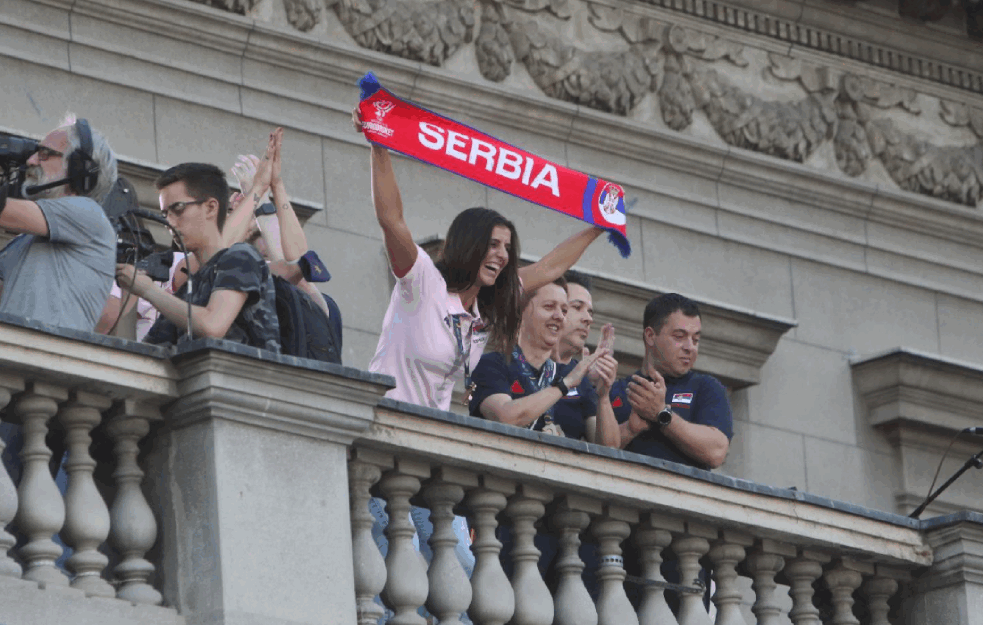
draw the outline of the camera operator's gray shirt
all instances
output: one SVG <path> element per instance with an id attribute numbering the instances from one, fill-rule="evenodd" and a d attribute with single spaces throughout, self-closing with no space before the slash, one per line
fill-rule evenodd
<path id="1" fill-rule="evenodd" d="M 106 304 L 115 273 L 116 237 L 112 227 L 101 206 L 93 200 L 85 197 L 72 196 L 51 200 L 37 200 L 49 228 L 49 237 L 27 234 L 18 236 L 0 252 L 0 279 L 4 280 L 0 300 L 0 312 L 26 317 L 60 327 L 89 331 L 94 329 Z"/>

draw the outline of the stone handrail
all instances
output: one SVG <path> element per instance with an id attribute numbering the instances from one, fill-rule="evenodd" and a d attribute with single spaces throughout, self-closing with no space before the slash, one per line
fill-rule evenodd
<path id="1" fill-rule="evenodd" d="M 740 608 L 745 599 L 737 574 L 752 578 L 754 591 L 747 602 L 758 623 L 776 623 L 783 612 L 795 623 L 817 623 L 820 614 L 836 623 L 855 623 L 853 592 L 859 588 L 872 623 L 886 625 L 890 598 L 919 571 L 932 563 L 932 551 L 917 521 L 785 489 L 777 489 L 655 459 L 384 399 L 368 432 L 354 442 L 350 470 L 355 567 L 364 574 L 356 579 L 361 624 L 375 623 L 383 613 L 374 596 L 380 592 L 396 623 L 424 623 L 415 612 L 423 603 L 443 623 L 456 623 L 465 610 L 474 623 L 677 623 L 687 625 L 712 622 L 698 594 L 682 595 L 674 617 L 659 587 L 647 586 L 638 613 L 626 597 L 622 553 L 637 552 L 644 568 L 626 573 L 661 582 L 662 550 L 668 546 L 684 584 L 696 578 L 702 562 L 712 562 L 716 623 L 744 623 Z M 406 520 L 411 502 L 431 508 L 433 561 L 428 570 L 412 553 L 413 524 Z M 472 548 L 477 561 L 470 582 L 454 556 L 453 510 L 467 515 L 477 538 Z M 542 532 L 557 535 L 561 546 L 552 596 L 536 567 L 535 521 Z M 385 563 L 371 538 L 372 516 L 364 511 L 371 491 L 386 498 L 390 522 Z M 501 560 L 514 559 L 511 586 L 503 573 L 495 529 L 500 525 L 509 525 L 517 548 Z M 579 573 L 594 566 L 600 582 L 595 605 Z M 581 539 L 597 543 L 601 562 L 583 562 L 578 554 Z M 779 583 L 790 586 L 791 610 L 775 591 Z M 813 583 L 821 577 L 830 594 L 813 598 Z"/>
<path id="2" fill-rule="evenodd" d="M 164 349 L 0 316 L 0 411 L 5 443 L 17 432 L 0 468 L 0 624 L 55 622 L 130 625 L 376 623 L 384 616 L 397 625 L 426 623 L 418 611 L 423 604 L 442 623 L 596 625 L 707 625 L 713 621 L 696 586 L 711 571 L 716 624 L 884 625 L 974 622 L 961 607 L 983 600 L 983 515 L 968 513 L 920 521 L 540 433 L 382 399 L 393 378 L 333 365 L 307 361 L 208 339 Z M 466 516 L 475 536 L 470 580 L 461 564 L 457 514 Z M 417 506 L 430 510 L 429 565 L 414 547 Z M 382 496 L 387 507 L 386 550 L 373 537 L 372 495 Z M 543 544 L 557 554 L 545 581 L 537 564 Z M 64 481 L 51 476 L 65 450 Z M 665 591 L 666 579 L 682 586 Z"/>

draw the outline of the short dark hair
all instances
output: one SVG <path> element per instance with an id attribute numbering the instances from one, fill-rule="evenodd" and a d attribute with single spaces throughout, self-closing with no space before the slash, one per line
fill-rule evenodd
<path id="1" fill-rule="evenodd" d="M 589 292 L 592 290 L 592 281 L 590 276 L 574 270 L 569 270 L 563 276 L 567 284 L 575 284 L 580 286 Z"/>
<path id="2" fill-rule="evenodd" d="M 682 312 L 686 317 L 701 317 L 698 305 L 693 301 L 684 296 L 677 293 L 669 293 L 655 297 L 647 304 L 643 316 L 643 328 L 652 327 L 658 335 L 669 316 L 678 311 Z"/>
<path id="3" fill-rule="evenodd" d="M 523 292 L 520 302 L 520 312 L 524 312 L 526 308 L 531 301 L 538 293 L 542 286 L 538 288 L 530 291 L 523 291 Z M 566 293 L 568 283 L 564 276 L 563 275 L 550 283 L 561 287 Z"/>
<path id="4" fill-rule="evenodd" d="M 155 182 L 155 186 L 158 191 L 179 181 L 184 183 L 188 194 L 192 196 L 197 200 L 206 201 L 211 198 L 215 198 L 219 204 L 217 219 L 217 224 L 219 231 L 223 229 L 229 204 L 230 190 L 223 171 L 215 165 L 203 163 L 183 163 L 170 168 L 161 174 Z"/>

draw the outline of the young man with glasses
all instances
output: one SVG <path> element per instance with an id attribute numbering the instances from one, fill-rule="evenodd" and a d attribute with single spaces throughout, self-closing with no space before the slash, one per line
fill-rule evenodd
<path id="1" fill-rule="evenodd" d="M 161 212 L 170 224 L 181 236 L 189 253 L 197 259 L 200 268 L 190 277 L 191 293 L 187 282 L 174 294 L 169 293 L 131 265 L 117 265 L 117 280 L 121 287 L 148 301 L 161 313 L 143 340 L 152 343 L 176 343 L 187 331 L 189 322 L 187 301 L 191 302 L 191 330 L 193 336 L 224 339 L 280 353 L 280 345 L 273 279 L 267 265 L 256 249 L 246 243 L 237 243 L 225 248 L 223 235 L 230 191 L 222 170 L 211 164 L 185 163 L 165 171 L 155 183 L 160 195 Z M 260 167 L 250 191 L 242 202 L 256 203 L 270 185 L 271 164 L 268 157 Z"/>
<path id="2" fill-rule="evenodd" d="M 68 118 L 63 125 L 48 134 L 28 161 L 23 195 L 29 199 L 8 198 L 9 189 L 0 186 L 0 228 L 19 233 L 0 253 L 0 312 L 71 329 L 92 331 L 100 317 L 112 284 L 116 236 L 101 204 L 117 180 L 116 158 L 105 138 L 85 121 Z M 26 190 L 37 185 L 50 187 L 29 195 Z"/>

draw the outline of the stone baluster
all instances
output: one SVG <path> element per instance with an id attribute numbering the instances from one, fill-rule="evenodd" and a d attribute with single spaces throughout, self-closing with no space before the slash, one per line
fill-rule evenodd
<path id="1" fill-rule="evenodd" d="M 61 534 L 65 542 L 74 550 L 65 564 L 74 575 L 71 586 L 85 592 L 87 596 L 115 597 L 116 592 L 101 576 L 108 563 L 108 558 L 97 549 L 108 538 L 110 530 L 110 517 L 108 509 L 92 478 L 97 463 L 90 455 L 89 448 L 92 441 L 89 432 L 102 421 L 101 412 L 109 408 L 112 402 L 109 398 L 81 391 L 73 391 L 69 402 L 60 409 L 58 417 L 65 429 L 68 455 L 65 466 L 68 477 L 68 484 L 64 499 L 66 518 Z"/>
<path id="2" fill-rule="evenodd" d="M 554 598 L 555 613 L 553 625 L 598 625 L 598 614 L 593 601 L 583 581 L 584 563 L 581 559 L 579 551 L 581 543 L 580 535 L 590 522 L 590 516 L 584 509 L 601 513 L 601 506 L 579 497 L 566 496 L 551 516 L 551 524 L 559 538 L 560 545 L 556 563 L 556 568 L 559 578 Z"/>
<path id="3" fill-rule="evenodd" d="M 672 541 L 672 533 L 683 533 L 685 524 L 681 521 L 652 513 L 636 531 L 635 541 L 640 550 L 644 578 L 657 582 L 665 582 L 661 569 L 661 565 L 663 561 L 662 552 Z M 638 613 L 639 625 L 676 625 L 676 618 L 666 602 L 664 589 L 656 586 L 643 586 L 643 598 Z"/>
<path id="4" fill-rule="evenodd" d="M 8 555 L 10 550 L 16 543 L 16 539 L 5 530 L 16 515 L 18 503 L 17 490 L 4 464 L 0 463 L 0 576 L 20 578 L 22 574 L 21 565 Z M 4 374 L 0 374 L 0 410 L 6 407 L 10 401 L 13 394 L 23 390 L 24 386 L 23 380 Z M 0 437 L 0 453 L 4 452 L 5 446 L 4 441 Z"/>
<path id="5" fill-rule="evenodd" d="M 431 511 L 430 517 L 434 530 L 429 542 L 433 553 L 433 558 L 428 571 L 428 579 L 430 588 L 426 603 L 427 609 L 444 625 L 462 625 L 461 616 L 468 608 L 472 600 L 472 591 L 470 581 L 459 560 L 456 551 L 458 540 L 453 527 L 454 507 L 464 499 L 464 490 L 462 484 L 472 487 L 477 486 L 477 479 L 471 474 L 448 467 L 442 467 L 434 471 L 434 478 L 426 483 L 423 496 Z"/>
<path id="6" fill-rule="evenodd" d="M 638 621 L 637 616 L 624 590 L 624 582 L 626 574 L 623 563 L 621 544 L 631 533 L 629 522 L 638 523 L 638 514 L 632 511 L 607 505 L 604 515 L 595 520 L 592 526 L 592 532 L 598 541 L 601 563 L 598 572 L 601 588 L 597 604 L 598 618 L 598 625 L 637 625 Z"/>
<path id="7" fill-rule="evenodd" d="M 122 560 L 114 567 L 114 573 L 120 584 L 116 592 L 117 597 L 138 604 L 161 605 L 162 595 L 147 582 L 154 573 L 154 566 L 144 557 L 157 541 L 157 522 L 141 488 L 144 474 L 136 462 L 139 451 L 138 442 L 149 433 L 150 422 L 161 419 L 161 415 L 156 407 L 131 400 L 124 400 L 111 411 L 107 423 L 106 432 L 113 439 L 116 458 L 116 469 L 112 474 L 117 486 L 115 497 L 110 511 L 111 525 L 110 539 Z"/>
<path id="8" fill-rule="evenodd" d="M 782 614 L 781 605 L 775 592 L 777 585 L 775 577 L 784 569 L 785 557 L 794 557 L 797 553 L 794 547 L 771 540 L 766 539 L 760 541 L 749 554 L 746 561 L 747 569 L 753 580 L 752 587 L 755 594 L 755 601 L 752 607 L 752 611 L 756 616 L 758 625 L 780 625 L 782 621 Z"/>
<path id="9" fill-rule="evenodd" d="M 516 625 L 551 625 L 554 617 L 554 604 L 548 588 L 543 580 L 538 567 L 540 552 L 534 545 L 534 537 L 537 531 L 533 524 L 546 512 L 544 503 L 552 498 L 551 492 L 545 487 L 523 484 L 510 500 L 505 510 L 506 515 L 511 519 L 514 545 L 511 555 L 514 563 L 513 577 L 511 581 L 515 600 L 515 609 L 511 624 Z"/>
<path id="10" fill-rule="evenodd" d="M 68 586 L 69 581 L 65 574 L 56 567 L 56 561 L 62 554 L 62 548 L 52 540 L 53 535 L 60 531 L 65 520 L 65 506 L 60 492 L 51 474 L 48 463 L 52 455 L 45 442 L 48 421 L 58 412 L 58 402 L 67 400 L 67 390 L 46 384 L 34 382 L 14 401 L 14 412 L 23 425 L 23 447 L 20 456 L 24 468 L 18 490 L 19 505 L 15 520 L 19 531 L 27 536 L 28 541 L 18 552 L 25 565 L 24 578 L 46 585 Z"/>
<path id="11" fill-rule="evenodd" d="M 720 538 L 712 544 L 708 555 L 713 564 L 713 577 L 716 587 L 712 599 L 717 610 L 715 625 L 747 625 L 741 610 L 743 594 L 737 583 L 738 574 L 736 568 L 745 559 L 746 549 L 754 544 L 754 537 L 737 531 L 724 530 L 720 532 Z"/>
<path id="12" fill-rule="evenodd" d="M 675 537 L 671 547 L 677 558 L 681 585 L 693 586 L 697 584 L 700 578 L 701 565 L 699 561 L 710 549 L 709 539 L 717 539 L 718 532 L 713 528 L 696 523 L 686 523 L 686 534 Z M 678 621 L 679 625 L 711 625 L 712 621 L 703 603 L 703 595 L 686 593 L 680 593 L 679 600 Z"/>
<path id="13" fill-rule="evenodd" d="M 850 566 L 854 563 L 844 559 L 825 572 L 824 579 L 831 593 L 834 613 L 831 621 L 829 621 L 831 625 L 860 625 L 859 621 L 851 610 L 854 603 L 853 593 L 861 584 L 863 579 L 861 573 L 856 566 Z"/>
<path id="14" fill-rule="evenodd" d="M 867 580 L 863 585 L 862 591 L 866 598 L 869 616 L 868 625 L 890 625 L 888 615 L 890 610 L 889 603 L 890 598 L 897 592 L 899 585 L 898 580 L 893 576 L 884 575 L 883 567 L 878 566 L 876 575 Z"/>
<path id="15" fill-rule="evenodd" d="M 382 472 L 379 466 L 363 460 L 364 452 L 360 450 L 353 450 L 354 459 L 349 462 L 349 477 L 354 577 L 358 625 L 376 625 L 386 611 L 374 599 L 385 587 L 387 576 L 386 563 L 372 535 L 374 517 L 369 510 L 370 490 L 373 484 L 379 481 Z"/>
<path id="16" fill-rule="evenodd" d="M 425 625 L 425 619 L 416 612 L 424 604 L 428 595 L 427 565 L 423 557 L 413 546 L 415 527 L 410 518 L 410 498 L 420 489 L 421 477 L 429 477 L 429 468 L 425 464 L 399 460 L 394 469 L 386 472 L 381 479 L 379 487 L 386 500 L 386 509 L 389 519 L 386 535 L 389 543 L 386 559 L 387 577 L 382 596 L 387 606 L 396 613 L 388 622 L 392 625 Z"/>
<path id="17" fill-rule="evenodd" d="M 783 571 L 784 577 L 788 580 L 790 588 L 789 594 L 792 599 L 793 605 L 789 615 L 793 625 L 821 625 L 820 612 L 814 603 L 814 582 L 823 574 L 823 564 L 830 562 L 830 557 L 821 553 L 802 550 L 796 558 L 787 562 Z"/>
<path id="18" fill-rule="evenodd" d="M 472 515 L 472 523 L 476 536 L 472 549 L 475 555 L 475 566 L 471 577 L 472 601 L 468 613 L 475 625 L 504 625 L 512 618 L 515 608 L 515 601 L 513 589 L 501 565 L 500 554 L 502 543 L 496 539 L 497 516 L 507 505 L 506 495 L 515 492 L 515 484 L 490 476 L 481 476 L 481 487 L 469 492 L 466 501 Z"/>

